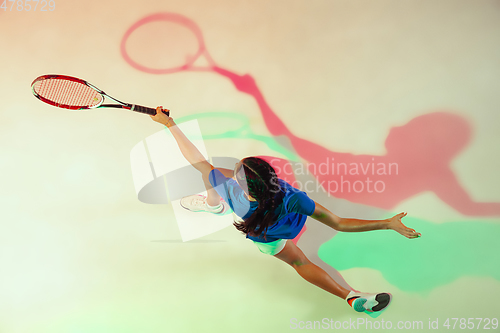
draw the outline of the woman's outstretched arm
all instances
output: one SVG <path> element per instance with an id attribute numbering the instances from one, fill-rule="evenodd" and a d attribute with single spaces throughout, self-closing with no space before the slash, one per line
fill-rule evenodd
<path id="1" fill-rule="evenodd" d="M 310 216 L 315 219 L 336 230 L 344 232 L 359 232 L 386 229 L 391 229 L 396 231 L 407 238 L 416 238 L 422 235 L 414 230 L 407 227 L 401 222 L 401 219 L 408 214 L 402 213 L 396 215 L 391 218 L 383 220 L 367 220 L 346 218 L 342 218 L 336 215 L 321 205 L 315 202 L 316 205 L 314 213 Z"/>
<path id="2" fill-rule="evenodd" d="M 156 110 L 156 115 L 150 117 L 155 121 L 168 127 L 171 133 L 175 139 L 183 155 L 189 163 L 199 171 L 201 172 L 204 185 L 207 191 L 206 203 L 211 206 L 216 206 L 220 204 L 221 197 L 219 195 L 212 186 L 209 180 L 209 174 L 214 167 L 210 164 L 196 147 L 184 134 L 176 124 L 173 119 L 162 112 L 163 110 L 160 105 Z"/>

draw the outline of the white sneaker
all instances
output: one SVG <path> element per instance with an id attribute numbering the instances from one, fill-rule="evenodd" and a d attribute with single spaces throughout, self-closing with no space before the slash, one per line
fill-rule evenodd
<path id="1" fill-rule="evenodd" d="M 220 203 L 220 207 L 213 209 L 207 206 L 206 197 L 202 195 L 196 194 L 197 195 L 192 195 L 184 197 L 180 200 L 180 205 L 184 208 L 191 211 L 196 212 L 210 212 L 210 213 L 223 215 L 227 212 L 229 207 L 226 202 L 221 199 Z"/>
<path id="2" fill-rule="evenodd" d="M 353 309 L 358 312 L 376 312 L 381 311 L 387 308 L 391 301 L 392 295 L 388 293 L 363 293 L 351 291 L 347 297 L 346 300 Z"/>

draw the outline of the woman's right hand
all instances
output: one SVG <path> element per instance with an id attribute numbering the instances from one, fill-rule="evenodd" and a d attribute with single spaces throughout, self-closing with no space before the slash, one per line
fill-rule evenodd
<path id="1" fill-rule="evenodd" d="M 156 109 L 156 113 L 154 116 L 150 116 L 152 120 L 153 120 L 166 126 L 174 124 L 173 123 L 173 119 L 165 114 L 163 111 L 165 110 L 167 111 L 171 111 L 167 109 L 163 109 L 162 106 L 158 106 Z"/>

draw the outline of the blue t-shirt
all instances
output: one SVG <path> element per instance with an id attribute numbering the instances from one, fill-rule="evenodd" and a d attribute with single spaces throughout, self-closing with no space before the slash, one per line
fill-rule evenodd
<path id="1" fill-rule="evenodd" d="M 276 208 L 275 215 L 277 215 L 274 223 L 268 227 L 265 238 L 263 234 L 256 237 L 247 235 L 246 237 L 257 242 L 267 243 L 281 239 L 293 239 L 300 233 L 308 216 L 313 215 L 315 208 L 315 202 L 308 197 L 306 193 L 295 188 L 283 180 L 279 179 L 281 190 L 284 194 L 282 203 Z M 235 214 L 243 219 L 245 219 L 252 215 L 259 205 L 256 201 L 250 201 L 245 197 L 243 189 L 239 185 L 234 179 L 225 177 L 219 170 L 213 169 L 209 175 L 209 181 L 218 194 L 228 203 Z"/>

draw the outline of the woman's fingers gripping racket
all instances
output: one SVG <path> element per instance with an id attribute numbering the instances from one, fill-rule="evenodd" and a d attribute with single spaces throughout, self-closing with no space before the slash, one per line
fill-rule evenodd
<path id="1" fill-rule="evenodd" d="M 169 115 L 171 110 L 165 109 L 164 110 L 162 106 L 158 106 L 156 109 L 156 113 L 154 116 L 150 115 L 150 116 L 153 120 L 166 126 L 172 119 Z"/>

